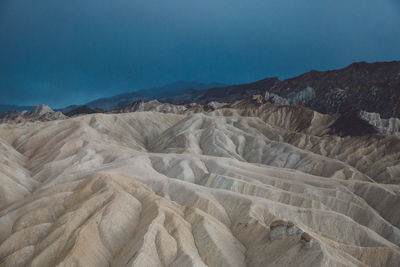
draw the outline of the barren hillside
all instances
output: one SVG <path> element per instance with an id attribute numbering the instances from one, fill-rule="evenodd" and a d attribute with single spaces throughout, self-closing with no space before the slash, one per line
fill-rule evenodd
<path id="1" fill-rule="evenodd" d="M 400 137 L 388 135 L 370 135 L 354 137 L 342 137 L 330 134 L 334 118 L 302 107 L 281 106 L 270 104 L 251 104 L 239 101 L 233 105 L 209 111 L 199 110 L 195 113 L 179 107 L 168 106 L 168 111 L 180 114 L 151 111 L 116 114 L 92 114 L 61 120 L 0 124 L 0 266 L 363 266 L 400 266 Z"/>

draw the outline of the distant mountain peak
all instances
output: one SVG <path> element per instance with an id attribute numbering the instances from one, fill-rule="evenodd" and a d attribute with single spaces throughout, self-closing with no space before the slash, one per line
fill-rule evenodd
<path id="1" fill-rule="evenodd" d="M 32 108 L 31 110 L 25 110 L 20 112 L 16 111 L 9 111 L 5 112 L 0 115 L 0 122 L 15 122 L 17 123 L 27 121 L 47 121 L 52 120 L 65 119 L 66 117 L 61 112 L 57 111 L 57 112 L 53 111 L 50 107 L 44 104 L 42 104 Z"/>
<path id="2" fill-rule="evenodd" d="M 44 104 L 42 104 L 35 107 L 28 112 L 27 111 L 27 116 L 31 116 L 35 115 L 39 116 L 43 115 L 47 113 L 51 113 L 54 112 L 50 107 Z"/>

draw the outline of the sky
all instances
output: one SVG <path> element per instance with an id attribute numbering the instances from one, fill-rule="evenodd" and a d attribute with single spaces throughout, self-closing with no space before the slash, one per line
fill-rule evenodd
<path id="1" fill-rule="evenodd" d="M 322 70 L 340 68 L 357 61 L 383 61 L 400 60 L 400 0 L 198 0 L 28 0 L 1 0 L 0 8 L 0 104 L 34 105 L 45 103 L 55 108 L 63 107 L 72 104 L 82 104 L 97 98 L 158 86 L 180 80 L 234 84 L 254 81 L 273 76 L 283 79 L 295 76 L 313 69 Z"/>

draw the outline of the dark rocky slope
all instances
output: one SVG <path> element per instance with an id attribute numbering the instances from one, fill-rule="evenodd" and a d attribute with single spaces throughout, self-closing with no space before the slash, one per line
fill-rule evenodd
<path id="1" fill-rule="evenodd" d="M 389 62 L 369 63 L 364 62 L 354 63 L 345 68 L 331 71 L 311 71 L 300 76 L 277 83 L 270 91 L 288 99 L 289 103 L 304 105 L 322 113 L 342 113 L 352 108 L 379 113 L 383 118 L 396 117 L 400 117 L 400 61 Z"/>

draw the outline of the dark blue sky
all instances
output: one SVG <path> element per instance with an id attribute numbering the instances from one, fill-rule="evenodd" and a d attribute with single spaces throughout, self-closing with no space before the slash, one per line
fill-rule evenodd
<path id="1" fill-rule="evenodd" d="M 20 105 L 46 103 L 54 107 L 59 107 L 74 103 L 83 103 L 98 97 L 146 88 L 179 80 L 190 80 L 206 82 L 216 81 L 230 84 L 253 81 L 270 76 L 289 77 L 314 69 L 322 70 L 343 67 L 355 61 L 387 61 L 400 59 L 400 0 L 238 0 L 76 0 L 1 0 L 0 5 L 0 103 Z"/>

